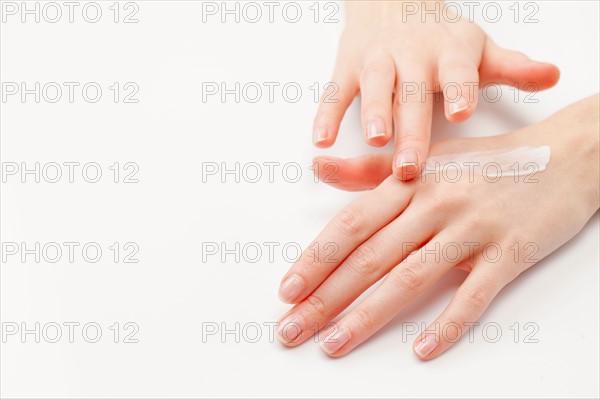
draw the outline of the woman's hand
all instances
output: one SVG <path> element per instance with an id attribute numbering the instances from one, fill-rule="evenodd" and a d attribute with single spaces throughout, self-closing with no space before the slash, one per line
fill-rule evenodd
<path id="1" fill-rule="evenodd" d="M 558 81 L 559 71 L 554 65 L 533 61 L 521 53 L 502 49 L 493 43 L 477 25 L 462 18 L 452 19 L 451 7 L 442 12 L 444 2 L 360 1 L 347 1 L 346 5 L 347 25 L 341 39 L 337 62 L 332 80 L 338 88 L 333 101 L 329 100 L 330 92 L 324 94 L 314 122 L 313 141 L 318 147 L 328 147 L 334 144 L 343 115 L 355 96 L 360 92 L 362 128 L 366 142 L 375 146 L 384 146 L 394 134 L 395 140 L 393 173 L 403 180 L 410 180 L 420 173 L 414 166 L 426 161 L 430 142 L 432 117 L 433 91 L 444 93 L 446 119 L 455 122 L 465 121 L 476 109 L 479 85 L 491 83 L 512 85 L 525 90 L 548 89 Z M 424 14 L 423 7 L 437 12 Z"/>
<path id="2" fill-rule="evenodd" d="M 334 325 L 333 332 L 320 337 L 323 350 L 332 356 L 342 356 L 355 348 L 396 316 L 407 304 L 432 286 L 440 277 L 453 268 L 465 269 L 470 273 L 446 309 L 415 341 L 414 350 L 421 359 L 432 359 L 447 350 L 481 315 L 499 291 L 526 269 L 558 248 L 579 231 L 599 207 L 599 96 L 595 95 L 563 110 L 541 123 L 507 135 L 473 139 L 455 139 L 432 146 L 432 155 L 532 146 L 550 146 L 552 153 L 547 169 L 532 176 L 508 177 L 490 180 L 475 172 L 471 181 L 465 173 L 458 183 L 425 175 L 406 184 L 389 175 L 390 156 L 380 155 L 348 160 L 317 159 L 321 176 L 327 176 L 330 171 L 326 162 L 336 162 L 340 168 L 334 178 L 338 187 L 356 190 L 377 187 L 341 211 L 325 228 L 284 277 L 280 289 L 280 296 L 284 301 L 297 304 L 280 321 L 278 336 L 286 345 L 295 346 L 305 341 L 337 316 L 368 288 L 387 274 L 381 285 L 365 300 Z M 337 250 L 333 257 L 318 256 L 314 248 L 322 248 L 334 242 Z"/>

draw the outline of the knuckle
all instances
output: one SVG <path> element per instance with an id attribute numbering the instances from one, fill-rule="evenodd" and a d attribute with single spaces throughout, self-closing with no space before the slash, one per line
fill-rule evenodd
<path id="1" fill-rule="evenodd" d="M 396 113 L 402 107 L 414 108 L 423 106 L 426 103 L 427 99 L 423 97 L 423 94 L 420 89 L 421 85 L 415 87 L 416 92 L 412 92 L 404 91 L 405 87 L 401 87 L 397 92 L 398 93 L 394 96 L 393 105 L 393 109 Z M 405 81 L 404 85 L 408 84 Z"/>
<path id="2" fill-rule="evenodd" d="M 304 250 L 301 256 L 301 265 L 308 268 L 317 264 L 318 264 L 319 260 L 317 255 L 317 251 L 312 250 L 314 244 L 312 244 L 312 245 Z"/>
<path id="3" fill-rule="evenodd" d="M 472 235 L 472 232 L 485 231 L 488 229 L 492 231 L 499 231 L 497 230 L 491 230 L 489 223 L 486 223 L 486 221 L 482 221 L 479 217 L 467 216 L 462 221 L 460 225 L 458 225 L 462 227 L 459 234 L 464 234 L 466 236 Z"/>
<path id="4" fill-rule="evenodd" d="M 382 75 L 386 75 L 394 73 L 394 68 L 390 64 L 382 62 L 370 62 L 365 65 L 362 70 L 360 76 L 360 81 L 363 82 L 367 81 L 372 78 L 376 78 Z"/>
<path id="5" fill-rule="evenodd" d="M 375 252 L 374 248 L 369 245 L 362 245 L 356 249 L 349 259 L 349 263 L 352 268 L 356 271 L 359 276 L 369 276 L 375 273 L 377 269 L 377 264 L 375 260 Z"/>
<path id="6" fill-rule="evenodd" d="M 401 267 L 397 272 L 393 274 L 395 284 L 401 289 L 406 291 L 410 293 L 416 293 L 420 291 L 423 285 L 423 277 L 422 266 L 419 264 L 408 264 L 408 265 Z"/>
<path id="7" fill-rule="evenodd" d="M 505 236 L 499 243 L 500 247 L 504 250 L 509 251 L 511 247 L 513 247 L 516 245 L 521 247 L 526 243 L 527 243 L 531 235 L 521 229 L 513 229 L 508 232 Z M 515 260 L 526 254 L 519 252 L 517 257 L 515 253 Z M 504 227 L 498 222 L 492 226 L 493 228 L 500 227 Z"/>
<path id="8" fill-rule="evenodd" d="M 428 205 L 428 208 L 431 213 L 432 214 L 437 215 L 443 215 L 450 206 L 449 203 L 446 199 L 438 197 L 437 198 L 433 198 Z"/>
<path id="9" fill-rule="evenodd" d="M 326 307 L 324 302 L 321 297 L 317 294 L 313 293 L 306 300 L 307 312 L 313 314 L 319 318 L 322 318 L 326 316 Z"/>
<path id="10" fill-rule="evenodd" d="M 472 193 L 467 190 L 454 190 L 456 191 L 452 196 L 453 201 L 452 206 L 457 208 L 460 207 L 462 208 L 465 204 L 469 204 L 471 201 L 473 197 Z"/>
<path id="11" fill-rule="evenodd" d="M 489 301 L 489 296 L 485 289 L 479 288 L 467 289 L 463 294 L 463 298 L 464 302 L 468 304 L 471 308 L 477 311 L 482 311 L 487 305 Z"/>
<path id="12" fill-rule="evenodd" d="M 346 209 L 341 211 L 337 219 L 337 227 L 347 236 L 360 235 L 364 229 L 363 216 L 359 211 L 350 209 Z"/>
<path id="13" fill-rule="evenodd" d="M 442 66 L 441 64 L 441 69 L 443 73 L 450 73 L 454 76 L 456 76 L 458 71 L 459 74 L 463 74 L 467 73 L 470 74 L 476 69 L 473 64 L 463 60 L 452 59 L 446 61 Z"/>
<path id="14" fill-rule="evenodd" d="M 402 128 L 402 126 L 399 130 L 399 136 L 402 144 L 404 148 L 409 148 L 413 146 L 417 146 L 418 148 L 427 147 L 429 140 L 429 136 L 423 130 L 416 128 Z"/>
<path id="15" fill-rule="evenodd" d="M 425 148 L 429 147 L 430 139 L 430 133 L 427 129 L 427 126 L 420 126 L 421 120 L 402 120 L 396 112 L 394 117 L 394 121 L 397 126 L 395 130 L 397 132 L 397 136 L 404 148 L 408 148 L 410 145 L 414 145 L 420 148 Z"/>
<path id="16" fill-rule="evenodd" d="M 458 212 L 462 210 L 466 207 L 471 203 L 470 198 L 471 200 L 470 193 L 466 190 L 458 189 L 454 190 L 451 196 L 440 197 L 434 201 L 435 205 L 433 206 L 436 212 L 444 212 L 450 210 L 453 212 Z M 469 222 L 477 223 L 477 221 L 469 220 Z"/>
<path id="17" fill-rule="evenodd" d="M 384 114 L 391 112 L 389 103 L 386 105 L 384 101 L 380 100 L 372 100 L 367 103 L 363 103 L 361 109 L 363 116 L 373 113 L 378 112 Z"/>
<path id="18" fill-rule="evenodd" d="M 428 214 L 439 217 L 450 214 L 455 215 L 461 213 L 464 208 L 469 205 L 468 198 L 456 198 L 452 196 L 448 196 L 438 195 L 440 192 L 434 189 L 430 198 L 428 198 L 425 205 L 425 209 Z M 460 191 L 466 191 L 464 190 L 456 189 L 457 197 L 460 197 L 464 194 Z M 468 224 L 472 220 L 465 217 L 462 223 Z"/>
<path id="19" fill-rule="evenodd" d="M 375 322 L 371 314 L 366 310 L 362 308 L 357 308 L 355 311 L 355 315 L 357 320 L 362 328 L 367 331 L 372 330 L 375 328 Z"/>
<path id="20" fill-rule="evenodd" d="M 326 125 L 332 123 L 338 119 L 338 112 L 336 108 L 337 104 L 333 104 L 325 103 L 321 101 L 320 104 L 319 109 L 316 116 L 313 121 L 313 126 L 319 126 Z"/>

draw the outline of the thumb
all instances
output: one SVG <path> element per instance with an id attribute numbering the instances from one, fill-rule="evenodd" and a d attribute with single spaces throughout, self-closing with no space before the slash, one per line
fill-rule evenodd
<path id="1" fill-rule="evenodd" d="M 522 53 L 501 48 L 488 38 L 485 45 L 481 64 L 480 65 L 480 75 L 481 85 L 493 83 L 510 85 L 522 90 L 533 91 L 546 89 L 553 86 L 558 82 L 560 75 L 559 69 L 553 64 L 531 60 L 529 57 Z"/>
<path id="2" fill-rule="evenodd" d="M 313 163 L 313 169 L 318 179 L 339 189 L 349 191 L 360 191 L 375 188 L 389 176 L 393 173 L 389 166 L 392 161 L 393 154 L 370 154 L 353 158 L 345 159 L 321 156 L 314 158 Z"/>

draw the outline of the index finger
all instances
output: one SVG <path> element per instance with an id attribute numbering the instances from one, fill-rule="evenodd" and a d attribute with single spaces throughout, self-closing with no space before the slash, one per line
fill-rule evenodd
<path id="1" fill-rule="evenodd" d="M 433 103 L 432 93 L 426 90 L 432 90 L 432 82 L 431 73 L 421 65 L 412 62 L 407 65 L 399 65 L 399 81 L 394 100 L 394 118 L 395 140 L 394 144 L 395 150 L 393 170 L 396 177 L 404 181 L 410 180 L 419 175 L 421 164 L 426 161 L 429 150 L 432 123 Z"/>

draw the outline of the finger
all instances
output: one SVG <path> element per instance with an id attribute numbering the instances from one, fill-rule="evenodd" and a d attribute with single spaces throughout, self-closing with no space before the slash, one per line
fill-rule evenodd
<path id="1" fill-rule="evenodd" d="M 558 81 L 560 77 L 560 70 L 553 64 L 535 61 L 523 54 L 518 52 L 504 49 L 498 46 L 488 38 L 485 45 L 481 64 L 479 69 L 481 84 L 483 85 L 495 83 L 511 85 L 523 90 L 532 91 L 546 89 L 555 85 Z"/>
<path id="2" fill-rule="evenodd" d="M 331 81 L 325 88 L 323 95 L 321 97 L 320 104 L 313 125 L 313 144 L 322 148 L 331 146 L 335 142 L 341 121 L 347 109 L 358 92 L 358 82 L 353 69 L 345 63 L 338 62 Z"/>
<path id="3" fill-rule="evenodd" d="M 393 172 L 396 177 L 405 181 L 413 179 L 420 173 L 421 163 L 427 159 L 430 141 L 432 117 L 432 107 L 433 101 L 432 96 L 424 91 L 432 88 L 430 73 L 417 63 L 404 67 L 399 67 L 398 80 L 403 80 L 396 89 L 396 94 L 394 100 L 394 118 L 395 148 Z"/>
<path id="4" fill-rule="evenodd" d="M 313 169 L 316 176 L 319 180 L 340 189 L 348 191 L 357 191 L 373 189 L 382 183 L 391 173 L 390 165 L 392 158 L 392 154 L 370 154 L 353 158 L 345 159 L 329 157 L 316 157 L 313 161 Z"/>
<path id="5" fill-rule="evenodd" d="M 408 210 L 378 232 L 352 252 L 338 268 L 304 301 L 296 306 L 281 318 L 278 336 L 283 343 L 289 346 L 297 346 L 312 336 L 346 308 L 367 289 L 381 278 L 413 251 L 417 249 L 432 236 L 435 223 L 433 219 L 423 220 L 420 212 L 412 212 Z M 297 334 L 290 334 L 286 329 L 290 319 L 296 321 L 298 328 L 292 331 Z"/>
<path id="6" fill-rule="evenodd" d="M 331 356 L 338 357 L 347 353 L 359 345 L 394 318 L 405 306 L 432 286 L 443 275 L 450 269 L 459 264 L 468 257 L 468 252 L 458 244 L 449 240 L 456 235 L 449 230 L 445 230 L 390 271 L 388 275 L 379 287 L 364 301 L 355 309 L 337 323 L 331 334 L 323 336 L 321 344 L 322 349 Z M 452 246 L 449 251 L 444 249 Z"/>
<path id="7" fill-rule="evenodd" d="M 479 91 L 479 77 L 478 66 L 468 59 L 463 59 L 458 57 L 453 53 L 448 53 L 441 56 L 438 69 L 438 76 L 441 86 L 440 88 L 444 97 L 445 113 L 447 119 L 452 122 L 460 122 L 466 120 L 476 109 Z"/>
<path id="8" fill-rule="evenodd" d="M 508 273 L 496 264 L 490 263 L 480 260 L 454 295 L 450 303 L 439 317 L 430 325 L 423 332 L 413 345 L 414 352 L 423 360 L 428 360 L 436 357 L 448 349 L 462 337 L 477 321 L 496 295 L 510 279 L 507 278 Z"/>
<path id="9" fill-rule="evenodd" d="M 392 133 L 392 96 L 396 75 L 394 62 L 388 55 L 378 56 L 367 62 L 360 76 L 361 110 L 362 125 L 366 142 L 371 145 L 378 146 L 383 146 L 390 140 Z"/>
<path id="10" fill-rule="evenodd" d="M 382 226 L 386 225 L 400 214 L 408 204 L 414 190 L 414 185 L 401 185 L 394 179 L 388 179 L 375 189 L 343 209 L 324 229 L 301 255 L 299 260 L 293 265 L 284 277 L 280 286 L 279 295 L 281 300 L 288 303 L 297 303 L 313 292 L 338 265 L 357 247 L 376 232 Z"/>

